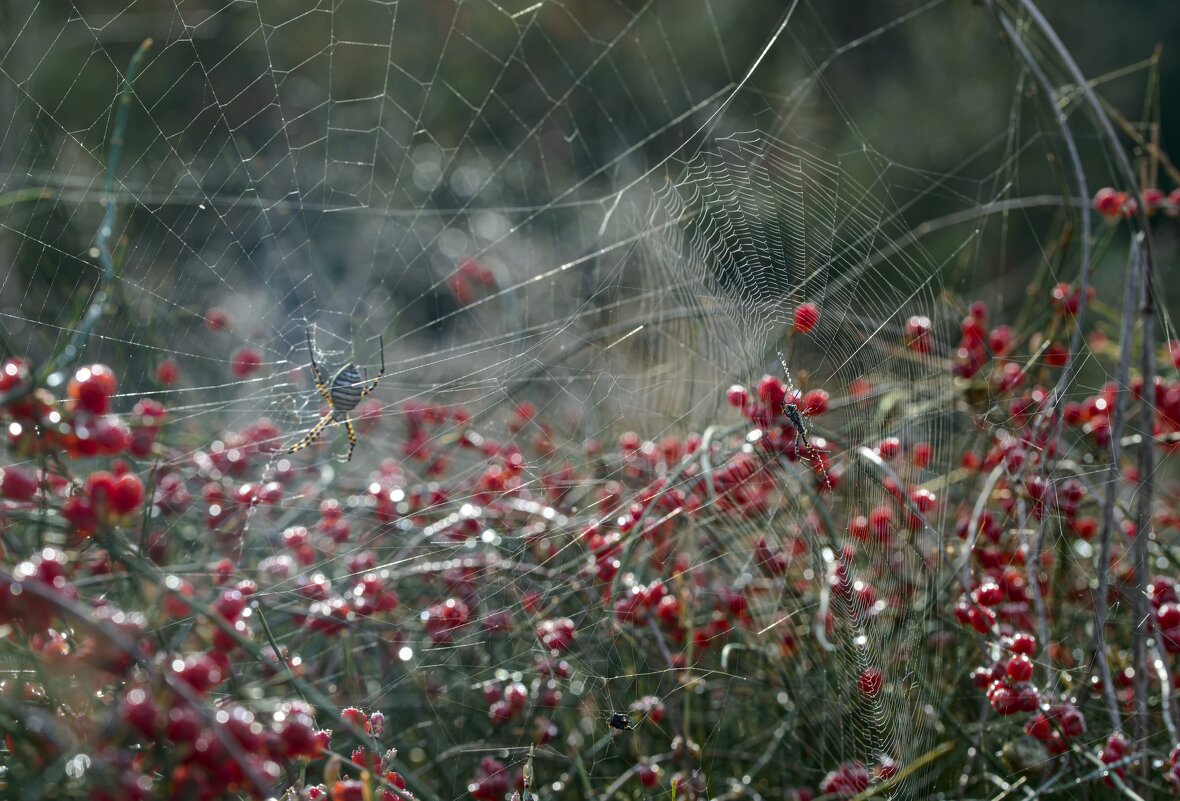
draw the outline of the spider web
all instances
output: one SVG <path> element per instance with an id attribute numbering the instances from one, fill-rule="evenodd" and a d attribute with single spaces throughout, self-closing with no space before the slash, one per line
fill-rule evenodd
<path id="1" fill-rule="evenodd" d="M 547 793 L 606 798 L 626 771 L 683 732 L 702 750 L 691 762 L 716 796 L 731 784 L 812 785 L 843 762 L 909 764 L 932 748 L 939 726 L 928 678 L 943 668 L 932 596 L 951 578 L 941 558 L 946 505 L 899 537 L 843 551 L 848 518 L 892 503 L 889 485 L 919 486 L 948 471 L 964 432 L 954 417 L 946 349 L 907 350 L 904 323 L 915 314 L 941 325 L 962 316 L 977 270 L 1034 220 L 1035 205 L 990 239 L 976 229 L 993 209 L 1053 183 L 1028 163 L 1055 144 L 1021 119 L 1023 79 L 1015 68 L 973 85 L 992 117 L 968 138 L 947 129 L 911 134 L 943 149 L 929 158 L 872 106 L 933 103 L 947 87 L 917 65 L 877 95 L 854 81 L 901 41 L 931 43 L 941 29 L 967 29 L 1004 54 L 986 14 L 940 2 L 892 4 L 852 23 L 819 2 L 405 3 L 360 0 L 240 3 L 39 3 L 8 12 L 1 70 L 9 121 L 0 134 L 1 194 L 44 190 L 44 197 L 0 206 L 7 273 L 0 286 L 8 347 L 42 360 L 62 346 L 100 278 L 89 244 L 99 219 L 116 98 L 130 51 L 148 34 L 156 41 L 136 86 L 117 192 L 121 260 L 109 313 L 85 357 L 125 362 L 125 397 L 155 394 L 168 401 L 172 468 L 189 471 L 236 446 L 228 433 L 269 417 L 275 446 L 293 444 L 326 411 L 307 370 L 309 328 L 327 378 L 351 360 L 375 376 L 383 337 L 387 371 L 358 422 L 360 441 L 352 463 L 339 465 L 344 433 L 335 426 L 306 454 L 273 454 L 232 481 L 286 480 L 291 489 L 281 514 L 251 514 L 241 552 L 282 557 L 281 532 L 335 496 L 352 508 L 414 502 L 419 514 L 397 513 L 363 546 L 341 548 L 330 563 L 256 576 L 266 596 L 299 605 L 298 581 L 325 570 L 345 582 L 360 550 L 401 582 L 437 570 L 449 577 L 403 598 L 408 621 L 461 585 L 479 599 L 471 626 L 434 646 L 392 624 L 372 624 L 322 665 L 324 682 L 348 684 L 356 664 L 397 654 L 389 673 L 360 677 L 358 705 L 402 709 L 413 762 L 427 772 L 447 755 L 523 757 L 532 729 L 473 735 L 463 720 L 484 715 L 481 690 L 522 681 L 535 693 L 560 687 L 581 721 L 562 732 L 536 771 Z M 643 543 L 625 550 L 618 575 L 599 583 L 585 573 L 584 531 L 610 528 L 646 490 L 618 437 L 634 430 L 646 444 L 698 434 L 716 469 L 761 452 L 758 437 L 725 402 L 726 387 L 781 373 L 780 352 L 793 389 L 828 391 L 833 410 L 809 421 L 811 440 L 828 448 L 842 513 L 829 520 L 809 461 L 755 460 L 773 486 L 765 505 L 738 512 L 711 487 L 697 513 L 645 512 L 674 531 L 662 574 Z M 741 591 L 749 619 L 700 665 L 675 659 L 686 648 L 652 626 L 619 625 L 609 602 L 661 576 L 701 600 L 701 628 Z M 511 531 L 485 523 L 475 487 L 487 464 L 479 452 L 443 453 L 468 428 L 486 440 L 552 443 L 552 456 L 527 455 Z M 578 635 L 560 679 L 537 672 L 546 655 L 529 632 L 548 616 L 571 617 Z M 713 480 L 684 450 L 652 462 L 661 497 Z M 885 437 L 931 444 L 936 459 L 924 468 L 884 466 L 870 450 Z M 472 422 L 437 422 L 429 461 L 406 443 L 426 404 L 463 408 Z M 662 723 L 637 707 L 634 732 L 612 734 L 605 720 L 648 695 L 667 707 Z M 764 575 L 759 542 L 796 552 L 786 582 Z M 544 486 L 568 463 L 595 465 L 573 473 L 560 503 L 545 501 Z M 517 620 L 514 637 L 499 640 L 479 625 L 505 610 Z M 177 361 L 183 377 L 174 389 L 153 382 L 161 358 Z M 255 374 L 235 378 L 234 353 L 246 347 L 261 354 Z M 821 311 L 812 333 L 794 333 L 794 313 L 805 302 Z M 882 670 L 885 689 L 867 698 L 858 685 L 867 669 Z M 440 799 L 465 797 L 467 773 L 438 789 Z M 928 778 L 915 770 L 897 792 L 918 793 Z M 478 535 L 457 541 L 447 534 L 470 519 Z M 603 457 L 587 460 L 585 441 L 603 443 Z M 521 402 L 537 409 L 509 428 Z"/>

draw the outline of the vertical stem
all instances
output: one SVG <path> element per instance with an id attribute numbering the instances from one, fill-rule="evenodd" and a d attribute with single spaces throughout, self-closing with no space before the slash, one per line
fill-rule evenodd
<path id="1" fill-rule="evenodd" d="M 1140 197 L 1140 188 L 1130 161 L 1109 118 L 1094 90 L 1067 48 L 1033 0 L 1017 0 L 1055 51 L 1089 107 L 1110 148 L 1112 156 L 1125 183 L 1126 189 L 1132 197 Z M 1139 202 L 1137 212 L 1140 229 L 1143 233 L 1143 252 L 1148 276 L 1152 276 L 1153 254 L 1146 204 Z M 1150 287 L 1150 278 L 1146 283 Z"/>
<path id="2" fill-rule="evenodd" d="M 135 79 L 152 43 L 150 38 L 144 40 L 137 49 L 129 64 L 116 106 L 114 126 L 110 140 L 103 201 L 105 212 L 95 239 L 95 244 L 102 273 L 101 278 L 86 311 L 77 325 L 74 335 L 61 353 L 54 370 L 63 370 L 77 359 L 85 342 L 93 328 L 106 312 L 106 303 L 110 286 L 114 279 L 115 266 L 110 241 L 113 235 L 117 208 L 115 193 L 116 176 L 121 157 Z"/>
<path id="3" fill-rule="evenodd" d="M 1118 732 L 1122 727 L 1105 648 L 1105 629 L 1109 612 L 1108 603 L 1110 564 L 1118 489 L 1121 479 L 1122 432 L 1123 428 L 1132 349 L 1132 338 L 1135 319 L 1134 308 L 1139 299 L 1140 264 L 1135 246 L 1132 245 L 1127 273 L 1120 339 L 1120 348 L 1114 405 L 1110 418 L 1110 459 L 1108 463 L 1100 553 L 1098 563 L 1098 585 L 1094 602 L 1094 628 L 1093 639 L 1095 658 L 1098 664 L 1112 723 Z"/>
<path id="4" fill-rule="evenodd" d="M 1132 631 L 1135 705 L 1135 721 L 1134 732 L 1137 739 L 1137 749 L 1145 748 L 1148 731 L 1148 670 L 1147 639 L 1151 628 L 1149 617 L 1152 613 L 1146 592 L 1149 568 L 1148 546 L 1151 536 L 1153 495 L 1155 402 L 1155 355 L 1154 310 L 1151 287 L 1142 250 L 1143 235 L 1138 235 L 1132 242 L 1132 257 L 1142 282 L 1142 302 L 1140 317 L 1142 323 L 1141 366 L 1142 379 L 1141 418 L 1142 439 L 1138 454 L 1138 477 L 1137 532 L 1131 547 L 1134 581 L 1131 599 L 1135 625 Z M 1146 760 L 1140 766 L 1145 773 L 1148 764 Z"/>
<path id="5" fill-rule="evenodd" d="M 1034 77 L 1053 115 L 1069 158 L 1080 201 L 1081 235 L 1080 240 L 1081 258 L 1078 276 L 1078 309 L 1073 319 L 1074 325 L 1069 344 L 1069 358 L 1054 389 L 1045 413 L 1052 415 L 1052 429 L 1050 441 L 1056 440 L 1063 420 L 1058 412 L 1061 399 L 1073 376 L 1082 344 L 1083 328 L 1088 305 L 1086 289 L 1089 285 L 1092 242 L 1092 212 L 1089 201 L 1090 195 L 1085 174 L 1075 140 L 1057 96 L 1057 91 L 1009 18 L 998 11 L 992 1 L 988 0 L 989 7 L 997 17 L 1017 53 Z"/>

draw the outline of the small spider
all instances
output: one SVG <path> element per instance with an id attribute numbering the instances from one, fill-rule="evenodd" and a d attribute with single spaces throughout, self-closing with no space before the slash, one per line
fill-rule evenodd
<path id="1" fill-rule="evenodd" d="M 814 450 L 811 445 L 804 420 L 803 414 L 795 401 L 799 396 L 795 390 L 789 369 L 782 351 L 778 351 L 778 356 L 783 369 L 787 384 L 787 398 L 784 402 L 782 412 L 788 419 L 795 431 L 796 441 L 796 447 L 800 439 L 808 450 Z"/>
<path id="2" fill-rule="evenodd" d="M 627 714 L 619 712 L 613 712 L 608 719 L 608 726 L 619 731 L 629 731 L 635 728 L 630 718 Z"/>
<path id="3" fill-rule="evenodd" d="M 355 364 L 349 363 L 342 367 L 333 377 L 330 384 L 326 384 L 315 358 L 315 348 L 310 326 L 307 330 L 307 342 L 311 360 L 310 364 L 316 388 L 328 405 L 329 410 L 303 438 L 283 453 L 294 453 L 316 442 L 329 424 L 344 424 L 349 440 L 348 455 L 341 461 L 349 461 L 357 443 L 357 437 L 349 415 L 375 388 L 385 373 L 384 344 L 381 337 L 381 368 L 368 386 L 362 387 L 367 378 L 363 379 Z"/>
<path id="4" fill-rule="evenodd" d="M 806 430 L 802 415 L 797 405 L 793 402 L 785 402 L 783 408 L 783 412 L 787 417 L 796 433 L 796 445 L 800 439 L 808 449 L 812 448 Z"/>

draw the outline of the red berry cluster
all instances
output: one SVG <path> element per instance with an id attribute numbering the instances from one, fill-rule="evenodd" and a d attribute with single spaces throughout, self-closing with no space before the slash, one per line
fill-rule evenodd
<path id="1" fill-rule="evenodd" d="M 1031 717 L 1026 723 L 1024 729 L 1027 734 L 1044 743 L 1051 754 L 1058 755 L 1068 751 L 1070 741 L 1078 739 L 1086 733 L 1085 719 L 1079 709 L 1071 703 L 1065 703 L 1048 706 Z"/>
<path id="2" fill-rule="evenodd" d="M 1175 189 L 1167 195 L 1160 189 L 1152 187 L 1143 190 L 1139 199 L 1132 197 L 1126 192 L 1116 190 L 1110 187 L 1104 187 L 1096 191 L 1093 200 L 1093 208 L 1102 215 L 1112 220 L 1131 218 L 1137 214 L 1140 202 L 1149 216 L 1161 210 L 1171 217 L 1180 216 L 1180 189 Z"/>
<path id="3" fill-rule="evenodd" d="M 824 777 L 819 786 L 820 793 L 838 798 L 849 798 L 866 790 L 871 782 L 871 776 L 869 771 L 863 763 L 858 761 L 850 761 L 842 764 Z"/>
<path id="4" fill-rule="evenodd" d="M 139 458 L 149 458 L 164 415 L 161 405 L 149 400 L 139 400 L 127 418 L 110 413 L 118 384 L 111 368 L 99 363 L 79 368 L 67 384 L 67 401 L 61 405 L 47 388 L 32 386 L 33 377 L 27 361 L 10 358 L 0 369 L 0 421 L 7 419 L 7 444 L 16 454 L 31 457 L 63 450 L 71 458 L 108 457 L 130 455 Z"/>
<path id="5" fill-rule="evenodd" d="M 1033 712 L 1038 709 L 1040 702 L 1038 691 L 1032 683 L 1033 665 L 1030 657 L 1036 652 L 1036 639 L 1031 635 L 1021 632 L 1003 640 L 1001 647 L 1010 654 L 1006 662 L 993 664 L 990 668 L 976 668 L 971 677 L 977 686 L 986 687 L 988 700 L 998 715 L 1006 716 L 1022 712 Z"/>

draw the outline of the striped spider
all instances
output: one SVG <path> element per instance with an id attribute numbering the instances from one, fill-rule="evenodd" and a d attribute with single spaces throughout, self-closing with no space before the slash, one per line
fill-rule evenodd
<path id="1" fill-rule="evenodd" d="M 826 449 L 813 447 L 808 431 L 809 427 L 805 419 L 805 413 L 798 404 L 801 397 L 794 386 L 790 371 L 787 366 L 785 357 L 780 350 L 778 356 L 786 378 L 787 392 L 781 411 L 787 418 L 795 432 L 795 445 L 797 449 L 800 442 L 810 453 L 827 453 Z"/>
<path id="2" fill-rule="evenodd" d="M 311 361 L 310 363 L 316 388 L 328 405 L 328 411 L 304 437 L 283 453 L 293 453 L 307 447 L 317 441 L 327 426 L 344 423 L 349 440 L 348 455 L 341 461 L 349 461 L 357 443 L 356 433 L 349 415 L 375 388 L 385 373 L 384 346 L 383 335 L 381 339 L 381 369 L 366 387 L 361 385 L 369 381 L 366 374 L 364 380 L 355 364 L 350 362 L 338 370 L 329 384 L 325 382 L 315 357 L 315 349 L 311 326 L 307 330 L 307 342 Z"/>

